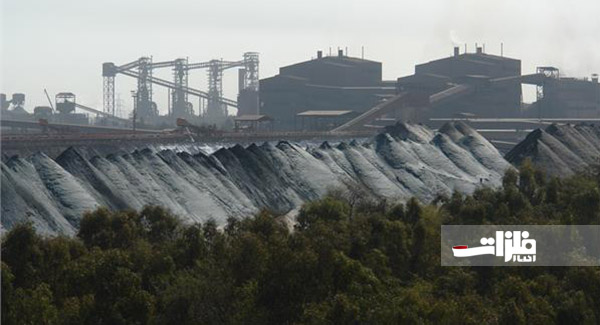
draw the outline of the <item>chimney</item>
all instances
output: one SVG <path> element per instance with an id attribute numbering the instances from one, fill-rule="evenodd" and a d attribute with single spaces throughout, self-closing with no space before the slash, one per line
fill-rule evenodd
<path id="1" fill-rule="evenodd" d="M 482 54 L 483 52 L 482 47 L 477 47 L 476 50 L 477 55 L 478 54 Z"/>
<path id="2" fill-rule="evenodd" d="M 459 47 L 455 46 L 454 49 L 454 57 L 458 57 L 459 55 Z"/>
<path id="3" fill-rule="evenodd" d="M 343 57 L 344 55 L 343 49 L 338 49 L 338 57 Z"/>
<path id="4" fill-rule="evenodd" d="M 318 50 L 317 53 L 317 58 L 320 59 L 321 59 L 323 54 L 322 50 Z"/>

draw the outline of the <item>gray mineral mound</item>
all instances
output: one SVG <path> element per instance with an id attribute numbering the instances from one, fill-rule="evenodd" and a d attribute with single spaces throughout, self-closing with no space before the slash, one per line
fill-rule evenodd
<path id="1" fill-rule="evenodd" d="M 30 220 L 42 234 L 75 234 L 82 213 L 102 206 L 115 210 L 131 208 L 138 209 L 150 204 L 165 206 L 188 222 L 200 222 L 212 218 L 222 225 L 229 216 L 242 217 L 251 215 L 264 207 L 281 215 L 298 208 L 304 202 L 319 198 L 331 189 L 350 187 L 357 188 L 376 197 L 403 200 L 415 196 L 426 203 L 440 194 L 448 195 L 455 191 L 470 193 L 480 186 L 500 187 L 502 175 L 511 166 L 491 144 L 475 131 L 462 123 L 449 123 L 437 132 L 420 125 L 399 124 L 365 142 L 353 141 L 334 145 L 327 143 L 308 147 L 289 142 L 254 144 L 245 147 L 240 145 L 220 149 L 211 154 L 152 148 L 131 151 L 118 150 L 111 154 L 90 156 L 89 152 L 83 153 L 71 147 L 54 159 L 43 153 L 37 153 L 25 158 L 13 157 L 1 163 L 2 227 L 7 230 L 22 220 Z"/>
<path id="2" fill-rule="evenodd" d="M 531 132 L 525 139 L 506 154 L 505 158 L 511 163 L 517 166 L 521 164 L 527 158 L 531 159 L 532 163 L 546 171 L 548 175 L 561 177 L 568 176 L 580 171 L 593 164 L 598 164 L 600 156 L 600 126 L 583 124 L 575 125 L 562 125 L 552 124 L 544 130 L 538 129 Z"/>

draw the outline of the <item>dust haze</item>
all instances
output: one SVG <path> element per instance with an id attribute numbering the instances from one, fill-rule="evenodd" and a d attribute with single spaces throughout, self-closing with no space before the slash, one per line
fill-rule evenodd
<path id="1" fill-rule="evenodd" d="M 71 91 L 77 93 L 79 101 L 98 108 L 102 106 L 101 62 L 128 62 L 142 55 L 151 55 L 157 60 L 169 60 L 179 57 L 188 57 L 192 60 L 203 61 L 215 58 L 234 60 L 244 51 L 256 51 L 261 53 L 261 79 L 276 74 L 278 67 L 308 59 L 320 48 L 325 52 L 347 47 L 350 56 L 359 56 L 364 45 L 366 58 L 383 62 L 383 79 L 392 79 L 413 73 L 415 64 L 450 55 L 455 44 L 474 52 L 475 43 L 484 44 L 489 54 L 500 54 L 500 43 L 504 43 L 504 55 L 522 60 L 524 73 L 534 72 L 536 66 L 549 65 L 560 67 L 562 74 L 577 77 L 585 77 L 594 72 L 600 72 L 600 38 L 599 1 L 578 1 L 576 5 L 565 1 L 468 1 L 463 0 L 413 1 L 251 1 L 133 1 L 3 0 L 1 10 L 1 90 L 6 93 L 22 92 L 27 94 L 27 109 L 47 103 L 42 89 L 47 88 L 50 92 Z M 136 86 L 123 78 L 116 85 L 126 111 L 132 106 L 129 91 Z M 225 97 L 234 97 L 238 89 L 235 75 L 225 75 L 224 86 Z M 166 108 L 166 94 L 156 93 L 159 107 Z M 191 81 L 205 88 L 205 80 L 196 79 Z"/>

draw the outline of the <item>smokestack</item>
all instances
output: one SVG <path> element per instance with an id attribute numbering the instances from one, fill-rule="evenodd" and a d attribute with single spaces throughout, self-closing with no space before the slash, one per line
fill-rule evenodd
<path id="1" fill-rule="evenodd" d="M 342 49 L 338 49 L 338 57 L 343 57 L 344 55 L 344 53 Z"/>
<path id="2" fill-rule="evenodd" d="M 478 54 L 482 54 L 483 53 L 482 48 L 483 47 L 477 47 L 476 50 L 477 55 Z"/>
<path id="3" fill-rule="evenodd" d="M 459 48 L 460 47 L 456 46 L 454 48 L 454 57 L 458 57 L 459 55 Z"/>
<path id="4" fill-rule="evenodd" d="M 320 59 L 321 59 L 323 54 L 322 50 L 318 50 L 317 53 L 317 58 Z"/>

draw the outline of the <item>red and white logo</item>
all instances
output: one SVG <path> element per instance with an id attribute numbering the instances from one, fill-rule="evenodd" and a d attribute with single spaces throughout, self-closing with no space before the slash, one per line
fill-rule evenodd
<path id="1" fill-rule="evenodd" d="M 532 239 L 528 239 L 530 235 L 528 231 L 496 231 L 496 238 L 491 237 L 487 238 L 485 237 L 481 238 L 480 242 L 482 246 L 468 248 L 468 245 L 461 245 L 453 246 L 452 250 L 455 257 L 467 257 L 483 255 L 494 255 L 499 257 L 504 256 L 504 261 L 507 262 L 511 261 L 516 262 L 536 262 L 536 240 Z"/>

